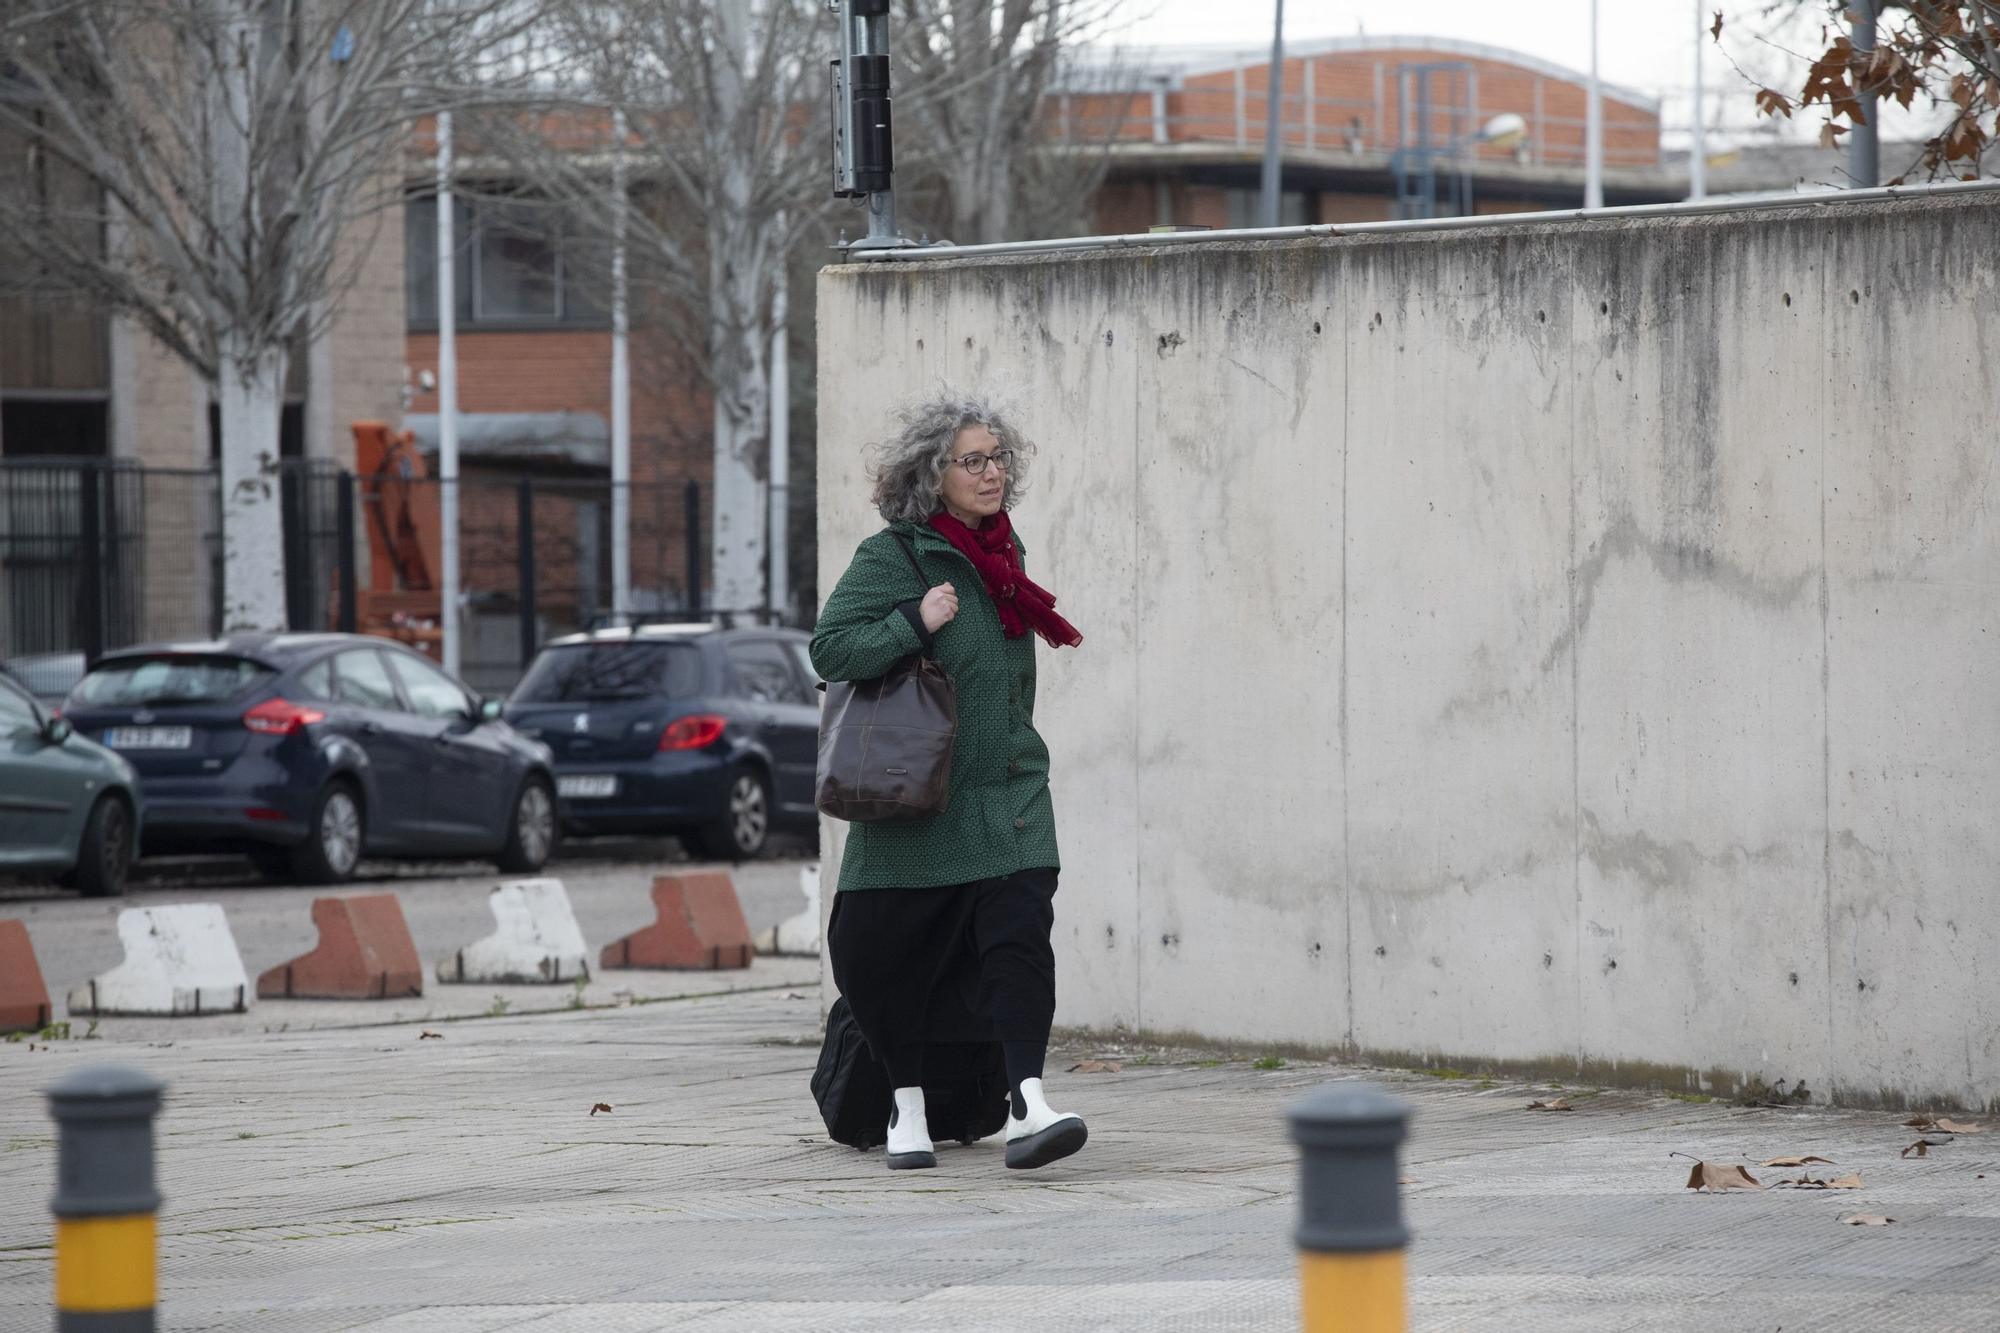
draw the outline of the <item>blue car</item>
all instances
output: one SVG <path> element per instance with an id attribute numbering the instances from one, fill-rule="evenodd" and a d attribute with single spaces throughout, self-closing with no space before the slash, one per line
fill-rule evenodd
<path id="1" fill-rule="evenodd" d="M 546 743 L 554 755 L 563 823 L 575 834 L 675 834 L 700 858 L 737 861 L 760 855 L 772 830 L 815 828 L 814 792 L 819 706 L 807 634 L 775 628 L 734 629 L 681 624 L 610 628 L 554 640 L 541 650 L 508 700 L 505 715 L 519 730 Z"/>
<path id="2" fill-rule="evenodd" d="M 144 852 L 243 852 L 268 874 L 320 885 L 349 878 L 363 856 L 491 858 L 507 873 L 534 873 L 549 859 L 559 836 L 551 755 L 502 721 L 499 701 L 482 700 L 426 658 L 398 643 L 356 634 L 239 635 L 215 642 L 145 646 L 121 650 L 99 659 L 72 692 L 63 713 L 75 730 L 125 757 L 138 773 L 144 805 Z"/>

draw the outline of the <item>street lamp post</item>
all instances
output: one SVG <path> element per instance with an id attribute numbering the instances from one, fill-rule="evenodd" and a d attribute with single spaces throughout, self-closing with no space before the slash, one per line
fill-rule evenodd
<path id="1" fill-rule="evenodd" d="M 833 194 L 837 197 L 866 199 L 869 227 L 864 237 L 849 244 L 850 253 L 904 248 L 913 244 L 899 233 L 893 187 L 893 137 L 891 115 L 889 37 L 890 0 L 826 0 L 827 7 L 839 13 L 842 55 L 831 66 Z"/>
<path id="2" fill-rule="evenodd" d="M 1584 204 L 1585 209 L 1599 209 L 1603 207 L 1603 127 L 1602 104 L 1599 74 L 1599 0 L 1589 0 L 1590 21 L 1589 25 L 1590 57 L 1586 129 L 1586 178 Z"/>
<path id="3" fill-rule="evenodd" d="M 1266 129 L 1261 184 L 1262 226 L 1276 228 L 1280 222 L 1282 85 L 1284 64 L 1283 20 L 1284 16 L 1284 0 L 1276 0 L 1271 61 L 1267 81 Z"/>

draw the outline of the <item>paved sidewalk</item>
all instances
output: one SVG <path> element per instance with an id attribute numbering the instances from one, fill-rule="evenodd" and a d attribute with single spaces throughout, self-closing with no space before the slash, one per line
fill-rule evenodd
<path id="1" fill-rule="evenodd" d="M 817 1046 L 817 996 L 807 988 L 451 1024 L 431 1040 L 417 1026 L 203 1036 L 195 1024 L 170 1047 L 117 1040 L 0 1047 L 0 1330 L 49 1328 L 48 1220 L 54 1145 L 39 1089 L 84 1061 L 115 1059 L 147 1067 L 173 1082 L 161 1130 L 163 1327 L 183 1331 L 483 1333 L 688 1329 L 766 1333 L 813 1330 L 1280 1330 L 1295 1327 L 1293 1164 L 1281 1112 L 1308 1087 L 1359 1071 L 1324 1066 L 1130 1062 L 1118 1074 L 1052 1074 L 1056 1101 L 1089 1117 L 1093 1140 L 1081 1156 L 1032 1175 L 1005 1172 L 997 1142 L 941 1151 L 937 1171 L 899 1173 L 823 1139 L 805 1085 Z M 2000 1323 L 2000 1133 L 1962 1138 L 1919 1161 L 1896 1156 L 1915 1136 L 1890 1115 L 1812 1110 L 1747 1110 L 1612 1092 L 1582 1098 L 1568 1115 L 1525 1112 L 1535 1088 L 1379 1074 L 1418 1107 L 1406 1191 L 1413 1226 L 1413 1327 L 1429 1330 L 1986 1330 Z M 1818 1153 L 1865 1178 L 1862 1191 L 1691 1195 L 1677 1151 L 1751 1164 L 1782 1153 Z M 1886 1229 L 1840 1226 L 1854 1212 L 1896 1217 Z"/>

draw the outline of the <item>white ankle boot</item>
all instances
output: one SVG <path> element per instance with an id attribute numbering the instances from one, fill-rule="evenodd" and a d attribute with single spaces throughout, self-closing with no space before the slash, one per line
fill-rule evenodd
<path id="1" fill-rule="evenodd" d="M 1026 1114 L 1020 1115 L 1011 1106 L 1006 1135 L 1006 1166 L 1015 1169 L 1035 1169 L 1077 1152 L 1087 1141 L 1087 1128 L 1079 1116 L 1053 1111 L 1046 1102 L 1041 1078 L 1023 1080 L 1019 1090 Z"/>
<path id="2" fill-rule="evenodd" d="M 928 1132 L 923 1091 L 921 1087 L 896 1088 L 886 1147 L 887 1163 L 890 1169 L 932 1168 L 936 1165 L 933 1144 Z"/>

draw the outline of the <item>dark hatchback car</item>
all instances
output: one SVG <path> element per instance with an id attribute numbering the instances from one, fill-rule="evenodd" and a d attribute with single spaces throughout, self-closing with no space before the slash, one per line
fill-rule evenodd
<path id="1" fill-rule="evenodd" d="M 773 828 L 813 828 L 819 704 L 808 654 L 809 635 L 776 628 L 720 629 L 710 625 L 644 625 L 606 629 L 556 640 L 542 649 L 507 702 L 506 717 L 523 733 L 541 740 L 554 752 L 563 823 L 574 834 L 677 834 L 695 856 L 736 861 L 760 854 Z"/>
<path id="2" fill-rule="evenodd" d="M 363 856 L 488 856 L 509 873 L 532 873 L 545 863 L 559 837 L 549 752 L 501 721 L 499 702 L 482 700 L 417 652 L 393 642 L 354 634 L 241 635 L 215 642 L 120 649 L 98 661 L 71 694 L 63 714 L 76 730 L 121 754 L 139 772 L 145 811 L 143 849 L 148 852 L 245 852 L 268 874 L 319 884 L 346 879 Z"/>

